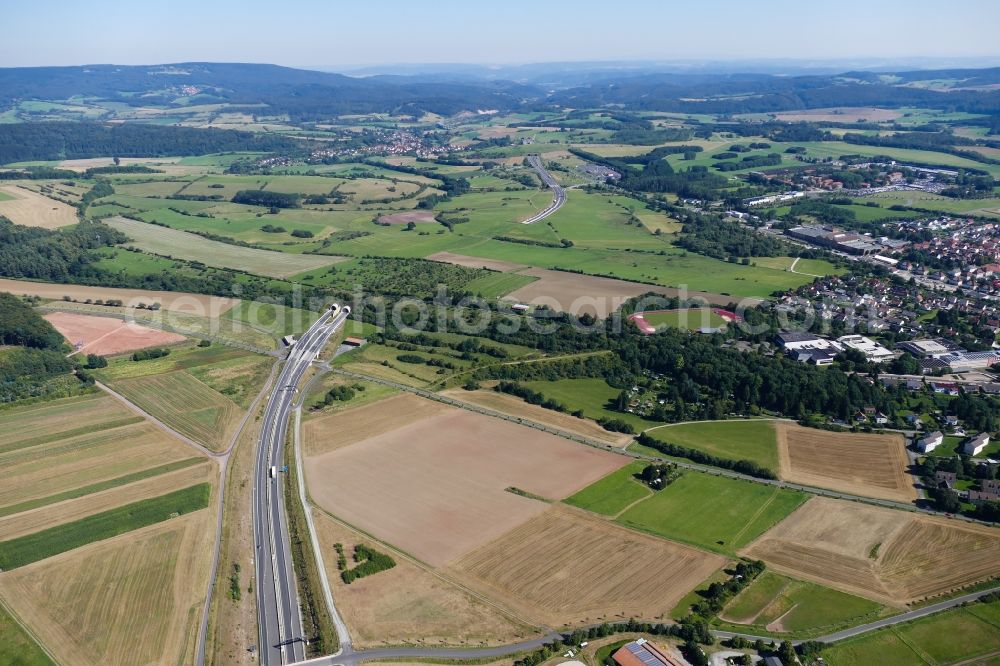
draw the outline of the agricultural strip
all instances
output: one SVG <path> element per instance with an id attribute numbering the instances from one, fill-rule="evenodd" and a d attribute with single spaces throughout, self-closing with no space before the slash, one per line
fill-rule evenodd
<path id="1" fill-rule="evenodd" d="M 615 516 L 633 504 L 651 495 L 653 491 L 640 481 L 633 478 L 645 467 L 647 463 L 636 462 L 618 470 L 564 500 L 569 505 L 608 516 Z"/>
<path id="2" fill-rule="evenodd" d="M 14 186 L 2 186 L 0 190 L 9 197 L 0 201 L 0 215 L 5 217 L 15 224 L 50 229 L 54 229 L 78 223 L 76 208 L 60 201 L 55 200 L 35 192 Z"/>
<path id="3" fill-rule="evenodd" d="M 344 259 L 339 257 L 283 253 L 275 251 L 244 247 L 207 239 L 195 234 L 118 217 L 107 220 L 108 225 L 127 234 L 131 240 L 125 244 L 156 255 L 178 257 L 203 263 L 208 266 L 233 269 L 276 278 L 284 278 L 307 271 L 328 266 Z"/>
<path id="4" fill-rule="evenodd" d="M 17 295 L 37 296 L 44 299 L 59 300 L 70 298 L 79 301 L 122 300 L 126 307 L 132 308 L 139 304 L 147 305 L 158 304 L 164 309 L 203 317 L 214 318 L 222 314 L 238 303 L 240 299 L 179 292 L 144 290 L 108 287 L 96 287 L 38 282 L 0 278 L 0 290 Z"/>
<path id="5" fill-rule="evenodd" d="M 133 530 L 207 507 L 211 488 L 210 483 L 203 483 L 164 495 L 123 506 L 78 520 L 0 543 L 0 570 L 8 571 L 96 541 L 107 539 Z"/>

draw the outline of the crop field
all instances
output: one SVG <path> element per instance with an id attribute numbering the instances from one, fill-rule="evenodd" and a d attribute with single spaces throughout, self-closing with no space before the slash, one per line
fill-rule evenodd
<path id="1" fill-rule="evenodd" d="M 221 450 L 225 448 L 240 420 L 241 410 L 236 404 L 185 372 L 176 371 L 164 374 L 127 379 L 114 382 L 112 387 L 146 412 L 183 434 L 213 450 Z"/>
<path id="2" fill-rule="evenodd" d="M 0 203 L 0 214 L 16 224 L 51 229 L 72 225 L 78 222 L 76 209 L 70 205 L 28 190 L 14 186 L 4 186 L 0 189 L 6 196 Z"/>
<path id="3" fill-rule="evenodd" d="M 0 517 L 0 543 L 39 531 L 74 522 L 95 514 L 110 510 L 138 499 L 155 497 L 210 480 L 215 470 L 209 461 L 203 459 L 202 464 L 184 467 L 175 471 L 163 473 L 106 489 L 88 493 L 77 498 L 63 500 Z"/>
<path id="4" fill-rule="evenodd" d="M 887 435 L 840 433 L 805 428 L 787 423 L 778 423 L 776 427 L 781 478 L 791 481 L 859 495 L 905 502 L 914 501 L 917 497 L 913 478 L 908 472 L 909 461 L 902 436 L 892 434 Z"/>
<path id="5" fill-rule="evenodd" d="M 454 408 L 443 408 L 428 416 L 404 422 L 394 421 L 395 427 L 348 446 L 308 457 L 305 462 L 306 476 L 314 501 L 330 513 L 429 564 L 439 566 L 469 552 L 545 510 L 547 503 L 506 489 L 515 488 L 524 493 L 554 500 L 561 499 L 628 462 L 623 458 L 508 422 Z M 367 413 L 391 414 L 388 401 L 359 408 Z M 375 496 L 369 492 L 374 486 L 384 490 Z M 405 403 L 397 396 L 391 404 Z"/>
<path id="6" fill-rule="evenodd" d="M 145 305 L 158 303 L 163 309 L 205 317 L 217 317 L 238 303 L 240 299 L 179 292 L 155 291 L 107 287 L 95 287 L 16 280 L 0 278 L 0 290 L 18 295 L 29 295 L 52 300 L 62 300 L 69 298 L 80 302 L 115 299 L 122 300 L 127 308 L 141 303 Z"/>
<path id="7" fill-rule="evenodd" d="M 725 558 L 628 530 L 609 522 L 566 507 L 555 506 L 454 562 L 450 569 L 460 573 L 474 587 L 549 626 L 595 623 L 605 618 L 622 616 L 653 620 L 665 617 L 680 598 L 726 562 Z"/>
<path id="8" fill-rule="evenodd" d="M 761 559 L 776 571 L 890 605 L 900 606 L 947 593 L 996 575 L 1000 546 L 1000 535 L 994 529 L 946 519 L 815 497 L 779 525 L 741 552 L 745 555 Z"/>
<path id="9" fill-rule="evenodd" d="M 450 252 L 439 252 L 425 257 L 430 260 L 443 262 L 470 268 L 484 268 L 490 270 L 504 272 L 515 272 L 527 268 L 526 265 L 497 260 L 488 259 L 457 254 Z"/>
<path id="10" fill-rule="evenodd" d="M 332 544 L 341 543 L 346 553 L 352 553 L 355 545 L 361 544 L 383 552 L 389 549 L 365 537 L 321 513 L 317 513 L 315 521 L 326 567 L 338 608 L 349 628 L 354 646 L 363 648 L 390 645 L 428 645 L 477 646 L 503 644 L 522 640 L 537 633 L 500 611 L 495 605 L 473 595 L 440 575 L 398 553 L 391 553 L 397 565 L 391 569 L 344 584 L 336 566 L 336 553 Z"/>
<path id="11" fill-rule="evenodd" d="M 617 519 L 621 524 L 671 539 L 725 554 L 732 554 L 784 519 L 808 498 L 805 494 L 762 484 L 708 475 L 692 471 L 685 471 L 682 476 L 667 487 L 628 509 Z"/>
<path id="12" fill-rule="evenodd" d="M 528 419 L 586 437 L 610 443 L 618 447 L 623 447 L 632 441 L 632 436 L 615 433 L 606 430 L 590 419 L 581 419 L 565 413 L 559 412 L 536 405 L 531 405 L 518 397 L 490 390 L 483 389 L 471 391 L 460 388 L 443 392 L 443 395 L 500 412 Z"/>
<path id="13" fill-rule="evenodd" d="M 873 123 L 893 121 L 900 117 L 901 113 L 896 110 L 871 107 L 836 107 L 838 108 L 814 109 L 772 114 L 776 119 L 787 122 L 825 122 L 848 123 L 866 122 Z"/>
<path id="14" fill-rule="evenodd" d="M 29 502 L 42 504 L 63 498 L 64 493 L 189 458 L 193 455 L 190 449 L 151 425 L 140 423 L 118 426 L 113 421 L 103 424 L 106 429 L 96 426 L 87 434 L 78 434 L 2 453 L 0 461 L 10 476 L 0 489 L 0 507 L 12 507 Z"/>
<path id="15" fill-rule="evenodd" d="M 185 340 L 184 336 L 108 317 L 100 317 L 61 312 L 46 314 L 45 319 L 51 323 L 76 350 L 80 354 L 112 355 L 151 347 L 175 344 Z"/>
<path id="16" fill-rule="evenodd" d="M 333 264 L 341 258 L 328 256 L 293 254 L 243 247 L 206 239 L 198 235 L 123 218 L 112 218 L 106 223 L 127 234 L 131 240 L 125 244 L 154 254 L 177 257 L 200 262 L 213 267 L 234 269 L 271 277 L 282 278 Z"/>
<path id="17" fill-rule="evenodd" d="M 872 620 L 882 614 L 884 608 L 879 604 L 869 600 L 803 581 L 799 581 L 766 571 L 727 605 L 719 619 L 729 623 L 762 628 L 769 632 L 815 632 L 826 628 L 861 623 Z"/>
<path id="18" fill-rule="evenodd" d="M 139 663 L 187 663 L 194 659 L 195 638 L 211 559 L 212 513 L 199 511 L 79 548 L 0 575 L 0 596 L 41 641 L 60 663 L 72 666 L 98 663 L 119 666 L 129 666 Z"/>
<path id="19" fill-rule="evenodd" d="M 617 516 L 633 504 L 651 495 L 653 491 L 646 485 L 635 478 L 647 465 L 642 462 L 635 462 L 612 473 L 564 500 L 569 505 L 607 516 Z"/>
<path id="20" fill-rule="evenodd" d="M 773 471 L 778 472 L 778 457 L 774 421 L 762 420 L 740 420 L 712 422 L 688 423 L 658 427 L 648 433 L 660 440 L 699 450 L 723 458 L 733 460 L 751 460 Z"/>
<path id="21" fill-rule="evenodd" d="M 852 666 L 856 664 L 880 664 L 886 666 L 908 666 L 912 664 L 942 664 L 995 665 L 1000 647 L 1000 634 L 997 630 L 998 602 L 975 603 L 879 631 L 838 642 L 823 651 L 824 660 L 832 666 Z"/>
<path id="22" fill-rule="evenodd" d="M 272 358 L 262 356 L 248 355 L 190 368 L 188 372 L 200 381 L 245 409 L 249 408 L 253 400 L 264 385 L 274 362 Z"/>

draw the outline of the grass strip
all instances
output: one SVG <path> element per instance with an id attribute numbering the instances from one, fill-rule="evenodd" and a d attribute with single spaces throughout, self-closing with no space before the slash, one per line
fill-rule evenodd
<path id="1" fill-rule="evenodd" d="M 141 422 L 143 418 L 139 416 L 134 416 L 107 422 L 95 426 L 91 425 L 67 431 L 55 432 L 5 445 L 0 447 L 0 453 L 5 453 L 16 450 L 48 443 L 57 440 L 67 439 L 78 436 L 125 426 Z"/>
<path id="2" fill-rule="evenodd" d="M 207 507 L 211 491 L 210 483 L 202 483 L 164 495 L 136 502 L 78 520 L 0 543 L 0 570 L 5 571 L 29 564 L 97 541 L 104 540 L 140 528 Z"/>
<path id="3" fill-rule="evenodd" d="M 125 475 L 78 488 L 0 508 L 0 517 L 6 516 L 68 500 L 124 485 L 189 467 L 205 460 L 205 458 L 197 457 L 192 457 Z"/>

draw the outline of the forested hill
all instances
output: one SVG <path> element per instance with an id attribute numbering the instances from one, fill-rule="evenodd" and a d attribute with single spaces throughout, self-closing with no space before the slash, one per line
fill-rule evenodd
<path id="1" fill-rule="evenodd" d="M 183 87 L 198 89 L 196 103 L 266 104 L 270 113 L 287 113 L 294 122 L 336 114 L 385 112 L 402 113 L 420 113 L 427 111 L 449 115 L 460 111 L 482 109 L 511 109 L 524 98 L 538 96 L 542 91 L 533 87 L 501 81 L 437 82 L 399 77 L 354 78 L 338 74 L 261 64 L 215 63 L 181 63 L 149 66 L 102 65 L 71 67 L 0 68 L 0 107 L 24 99 L 67 99 L 76 95 L 88 96 L 117 101 L 131 106 L 172 105 L 178 98 L 190 96 L 179 89 Z"/>
<path id="2" fill-rule="evenodd" d="M 293 140 L 279 136 L 230 130 L 207 129 L 134 123 L 108 124 L 88 122 L 0 123 L 0 164 L 33 160 L 59 160 L 111 155 L 123 157 L 182 156 L 234 151 L 257 151 L 266 152 L 291 148 L 296 144 Z"/>

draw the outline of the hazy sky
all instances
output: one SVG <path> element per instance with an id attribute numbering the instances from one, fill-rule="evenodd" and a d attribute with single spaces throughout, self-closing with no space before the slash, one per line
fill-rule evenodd
<path id="1" fill-rule="evenodd" d="M 275 63 L 286 65 L 336 68 L 362 64 L 413 63 L 512 63 L 584 60 L 676 59 L 738 60 L 748 58 L 852 59 L 860 58 L 1000 56 L 1000 0 L 833 0 L 541 0 L 238 0 L 38 0 L 6 3 L 2 14 L 3 38 L 0 42 L 0 66 L 112 63 L 139 64 L 201 60 Z"/>

